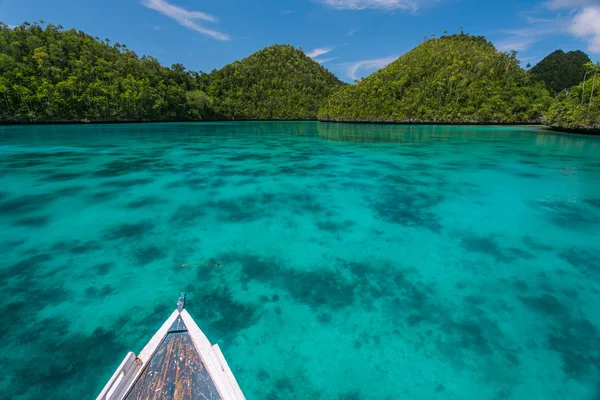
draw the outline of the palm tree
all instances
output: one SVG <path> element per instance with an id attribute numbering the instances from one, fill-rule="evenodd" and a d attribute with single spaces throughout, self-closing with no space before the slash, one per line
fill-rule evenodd
<path id="1" fill-rule="evenodd" d="M 581 99 L 581 103 L 583 106 L 584 101 L 585 89 L 585 85 L 588 72 L 587 64 L 585 64 L 584 67 L 585 72 L 583 81 Z"/>
<path id="2" fill-rule="evenodd" d="M 585 64 L 586 69 L 588 69 L 595 74 L 594 75 L 594 76 L 592 84 L 592 88 L 589 103 L 588 105 L 591 105 L 593 99 L 593 95 L 594 93 L 596 76 L 600 70 L 600 62 L 599 62 L 595 65 L 591 62 L 589 62 Z"/>

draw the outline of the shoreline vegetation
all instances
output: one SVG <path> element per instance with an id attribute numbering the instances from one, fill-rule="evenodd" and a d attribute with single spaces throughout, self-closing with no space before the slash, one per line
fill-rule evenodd
<path id="1" fill-rule="evenodd" d="M 92 121 L 84 120 L 62 121 L 38 121 L 32 122 L 28 121 L 10 122 L 4 122 L 0 121 L 0 126 L 39 125 L 97 125 L 120 124 L 147 124 L 170 123 L 224 123 L 247 122 L 318 122 L 326 124 L 385 125 L 422 125 L 445 126 L 539 126 L 549 128 L 553 127 L 539 123 L 515 122 L 506 122 L 502 123 L 494 122 L 455 122 L 449 123 L 445 122 L 425 121 L 387 121 L 365 120 L 347 121 L 321 120 L 314 118 L 312 119 L 249 119 L 215 120 L 200 120 L 196 121 L 184 120 L 100 120 Z"/>
<path id="2" fill-rule="evenodd" d="M 189 121 L 318 121 L 332 123 L 443 125 L 545 125 L 554 131 L 600 135 L 600 63 L 593 64 L 584 52 L 555 51 L 528 71 L 521 67 L 515 52 L 500 52 L 484 37 L 460 33 L 427 40 L 382 69 L 352 84 L 346 84 L 299 49 L 289 45 L 273 45 L 211 73 L 188 71 L 181 63 L 166 67 L 150 56 L 140 57 L 124 45 L 93 37 L 75 29 L 65 30 L 60 26 L 38 22 L 11 27 L 0 22 L 0 125 L 47 124 L 184 122 Z"/>

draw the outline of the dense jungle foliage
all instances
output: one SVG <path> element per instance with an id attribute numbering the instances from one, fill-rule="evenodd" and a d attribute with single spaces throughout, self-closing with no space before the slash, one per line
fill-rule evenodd
<path id="1" fill-rule="evenodd" d="M 535 78 L 545 83 L 547 88 L 550 92 L 555 94 L 581 83 L 584 77 L 585 70 L 584 65 L 591 60 L 583 51 L 572 51 L 565 53 L 561 50 L 557 50 L 550 54 L 543 59 L 529 71 Z"/>
<path id="2" fill-rule="evenodd" d="M 346 87 L 339 91 L 326 102 L 319 114 L 320 120 L 339 121 L 422 122 L 468 123 L 498 123 L 539 122 L 552 101 L 542 83 L 535 82 L 529 74 L 520 67 L 515 52 L 509 54 L 496 51 L 493 45 L 484 38 L 460 34 L 427 41 L 381 70 L 373 74 L 356 85 Z"/>
<path id="3" fill-rule="evenodd" d="M 180 63 L 166 68 L 151 56 L 140 57 L 123 45 L 40 21 L 15 27 L 0 23 L 0 123 L 139 121 L 181 121 L 259 119 L 319 119 L 329 121 L 488 123 L 545 122 L 555 127 L 571 129 L 599 128 L 600 114 L 599 66 L 591 63 L 585 52 L 553 52 L 527 73 L 521 68 L 514 52 L 502 53 L 483 37 L 460 34 L 427 41 L 381 70 L 354 85 L 346 85 L 301 50 L 288 45 L 274 45 L 208 74 L 186 70 Z"/>
<path id="4" fill-rule="evenodd" d="M 591 62 L 585 63 L 584 81 L 570 89 L 562 92 L 558 96 L 558 102 L 552 105 L 547 113 L 547 124 L 557 128 L 562 128 L 582 130 L 593 130 L 600 131 L 600 62 L 595 65 Z"/>
<path id="5" fill-rule="evenodd" d="M 0 122 L 135 121 L 241 119 L 314 119 L 323 100 L 342 84 L 333 74 L 292 46 L 273 46 L 260 51 L 245 59 L 208 74 L 187 71 L 180 63 L 168 68 L 164 67 L 153 57 L 139 57 L 125 46 L 118 43 L 111 45 L 109 39 L 101 40 L 74 29 L 64 30 L 59 26 L 26 23 L 13 29 L 4 24 L 0 24 Z"/>
<path id="6" fill-rule="evenodd" d="M 31 24 L 26 23 L 13 29 L 4 24 L 0 25 L 0 122 L 98 121 L 185 120 L 199 120 L 211 115 L 211 101 L 200 89 L 199 74 L 187 71 L 179 64 L 166 69 L 153 57 L 139 57 L 125 46 L 118 43 L 111 45 L 108 39 L 102 41 L 77 30 L 64 30 L 59 26 L 48 24 L 44 29 L 39 23 Z"/>

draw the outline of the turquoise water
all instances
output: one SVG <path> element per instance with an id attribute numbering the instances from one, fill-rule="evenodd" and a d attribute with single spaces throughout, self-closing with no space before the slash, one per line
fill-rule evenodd
<path id="1" fill-rule="evenodd" d="M 330 125 L 314 123 L 220 123 L 81 126 L 0 127 L 0 312 L 0 384 L 3 399 L 74 399 L 95 397 L 129 349 L 138 352 L 172 311 L 180 291 L 188 291 L 188 310 L 213 342 L 218 342 L 248 399 L 595 399 L 600 393 L 600 138 L 555 134 L 533 127 L 479 127 Z"/>

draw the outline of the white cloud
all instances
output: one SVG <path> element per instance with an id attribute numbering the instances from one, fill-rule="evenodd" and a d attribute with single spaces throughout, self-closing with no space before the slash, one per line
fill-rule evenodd
<path id="1" fill-rule="evenodd" d="M 161 26 L 156 25 L 151 28 L 155 31 L 158 31 L 165 30 L 165 28 Z"/>
<path id="2" fill-rule="evenodd" d="M 600 53 L 600 5 L 596 6 L 591 6 L 585 7 L 578 13 L 574 16 L 568 28 L 568 32 L 574 36 L 588 42 L 588 51 L 596 53 Z"/>
<path id="3" fill-rule="evenodd" d="M 383 68 L 398 58 L 398 56 L 392 56 L 388 57 L 374 59 L 364 60 L 343 64 L 346 66 L 346 75 L 354 80 L 358 79 L 358 75 L 359 71 L 366 72 L 375 71 Z"/>
<path id="4" fill-rule="evenodd" d="M 191 11 L 174 5 L 169 3 L 165 0 L 141 0 L 143 5 L 177 21 L 181 25 L 195 31 L 218 40 L 229 40 L 229 35 L 202 27 L 197 21 L 217 22 L 217 18 L 209 14 L 198 11 Z"/>
<path id="5" fill-rule="evenodd" d="M 350 29 L 347 34 L 349 36 L 353 36 L 354 34 L 357 30 L 358 29 L 353 29 L 355 28 L 351 29 Z"/>
<path id="6" fill-rule="evenodd" d="M 296 12 L 295 10 L 281 10 L 280 13 L 284 15 L 288 15 L 292 14 Z"/>
<path id="7" fill-rule="evenodd" d="M 338 59 L 338 57 L 332 57 L 334 58 L 318 59 L 315 58 L 314 61 L 318 62 L 319 64 L 323 64 L 328 62 L 331 61 Z"/>
<path id="8" fill-rule="evenodd" d="M 334 49 L 330 48 L 316 48 L 305 55 L 309 56 L 307 57 L 313 58 L 326 54 L 332 51 Z"/>
<path id="9" fill-rule="evenodd" d="M 340 10 L 345 10 L 343 9 L 352 10 L 375 9 L 382 9 L 387 11 L 398 10 L 418 11 L 423 0 L 321 0 L 319 1 L 333 8 Z"/>
<path id="10" fill-rule="evenodd" d="M 600 0 L 551 0 L 544 4 L 549 8 L 555 10 L 565 9 L 570 11 L 571 20 L 565 28 L 565 31 L 575 37 L 588 43 L 588 51 L 596 53 L 600 53 Z"/>

